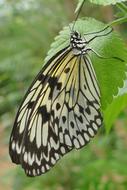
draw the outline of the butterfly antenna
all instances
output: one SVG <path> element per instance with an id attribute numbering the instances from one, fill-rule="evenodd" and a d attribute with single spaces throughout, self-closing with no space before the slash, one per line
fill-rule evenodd
<path id="1" fill-rule="evenodd" d="M 81 5 L 75 18 L 71 31 L 73 31 L 75 24 L 78 18 L 82 8 L 85 2 L 85 0 L 84 0 Z"/>

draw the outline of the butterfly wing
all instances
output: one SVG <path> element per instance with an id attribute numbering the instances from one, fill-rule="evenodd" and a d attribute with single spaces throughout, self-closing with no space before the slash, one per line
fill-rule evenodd
<path id="1" fill-rule="evenodd" d="M 79 149 L 88 143 L 91 137 L 94 137 L 98 129 L 102 124 L 102 118 L 100 112 L 100 92 L 93 67 L 89 57 L 83 55 L 75 56 L 70 49 L 65 49 L 60 52 L 49 61 L 38 75 L 28 91 L 28 92 L 18 112 L 12 133 L 10 143 L 10 154 L 12 161 L 18 164 L 21 164 L 28 176 L 35 176 L 47 172 L 60 158 L 62 156 L 74 148 Z"/>
<path id="2" fill-rule="evenodd" d="M 41 92 L 43 89 L 49 78 L 49 77 L 53 71 L 54 68 L 60 63 L 62 59 L 68 55 L 68 52 L 66 47 L 65 49 L 64 49 L 60 51 L 49 60 L 48 62 L 42 69 L 36 77 L 29 88 L 25 96 L 17 113 L 14 124 L 10 139 L 9 150 L 9 152 L 13 162 L 17 164 L 20 164 L 20 157 L 23 140 L 23 137 L 28 124 L 28 119 L 30 115 L 32 112 L 34 105 L 35 104 L 37 103 L 38 97 Z M 45 76 L 44 74 L 45 72 Z"/>

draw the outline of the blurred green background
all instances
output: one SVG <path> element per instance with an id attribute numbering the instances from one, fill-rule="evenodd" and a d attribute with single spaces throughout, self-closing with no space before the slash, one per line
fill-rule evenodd
<path id="1" fill-rule="evenodd" d="M 54 38 L 62 28 L 64 26 L 74 19 L 74 10 L 78 1 L 70 0 L 0 0 L 0 190 L 51 190 L 127 190 L 127 109 L 123 110 L 115 122 L 113 127 L 110 133 L 106 135 L 104 128 L 101 129 L 99 133 L 88 146 L 78 151 L 73 151 L 67 155 L 48 173 L 39 177 L 31 178 L 26 177 L 20 166 L 17 166 L 11 163 L 8 153 L 8 142 L 16 111 L 25 92 L 31 82 L 42 66 L 46 53 L 49 49 L 50 45 Z M 116 7 L 106 6 L 107 7 L 96 6 L 92 4 L 86 4 L 82 11 L 82 16 L 93 16 L 97 19 L 107 22 L 112 20 L 117 11 Z M 126 42 L 127 37 L 127 32 L 125 24 L 120 27 L 116 27 L 123 37 Z"/>

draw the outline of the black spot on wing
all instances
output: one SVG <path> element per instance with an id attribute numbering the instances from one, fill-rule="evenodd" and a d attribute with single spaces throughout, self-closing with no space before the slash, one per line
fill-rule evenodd
<path id="1" fill-rule="evenodd" d="M 90 115 L 91 113 L 90 108 L 88 107 L 84 110 Z"/>
<path id="2" fill-rule="evenodd" d="M 34 105 L 35 101 L 31 101 L 32 102 L 29 102 L 27 107 L 29 108 L 27 109 L 32 109 L 33 105 Z"/>
<path id="3" fill-rule="evenodd" d="M 49 99 L 52 99 L 53 93 L 55 86 L 57 86 L 58 82 L 56 81 L 58 81 L 57 77 L 50 77 L 48 81 L 48 82 L 50 89 Z"/>
<path id="4" fill-rule="evenodd" d="M 62 83 L 58 82 L 60 83 L 57 83 L 57 90 L 59 90 L 60 91 L 62 87 Z"/>
<path id="5" fill-rule="evenodd" d="M 62 107 L 61 106 L 58 102 L 56 105 L 56 109 L 58 110 Z"/>
<path id="6" fill-rule="evenodd" d="M 70 124 L 73 129 L 74 127 L 74 123 L 75 122 L 71 121 Z"/>
<path id="7" fill-rule="evenodd" d="M 71 70 L 70 69 L 69 67 L 65 69 L 64 72 L 67 73 Z"/>
<path id="8" fill-rule="evenodd" d="M 38 77 L 39 82 L 40 81 L 43 81 L 45 77 L 45 74 L 44 76 L 42 72 Z"/>
<path id="9" fill-rule="evenodd" d="M 66 116 L 62 116 L 62 120 L 64 124 L 66 121 Z"/>
<path id="10" fill-rule="evenodd" d="M 48 81 L 50 87 L 53 88 L 57 85 L 57 81 L 58 81 L 57 77 L 50 77 Z"/>
<path id="11" fill-rule="evenodd" d="M 40 113 L 41 114 L 43 123 L 47 123 L 45 122 L 49 121 L 50 117 L 50 113 L 48 113 L 46 106 L 42 106 L 38 108 L 38 113 Z"/>
<path id="12" fill-rule="evenodd" d="M 81 115 L 78 117 L 78 120 L 82 123 L 83 123 L 83 119 Z"/>
<path id="13" fill-rule="evenodd" d="M 59 118 L 57 116 L 54 120 L 54 121 L 58 126 L 59 122 Z"/>

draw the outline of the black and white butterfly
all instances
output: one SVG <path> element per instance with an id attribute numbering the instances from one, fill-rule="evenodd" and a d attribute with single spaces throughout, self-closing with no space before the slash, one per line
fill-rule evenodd
<path id="1" fill-rule="evenodd" d="M 87 40 L 77 31 L 70 32 L 70 44 L 66 47 L 58 52 L 44 65 L 42 69 L 36 77 L 27 92 L 18 111 L 14 124 L 10 139 L 9 153 L 13 163 L 20 164 L 24 168 L 25 172 L 28 176 L 36 176 L 45 173 L 53 167 L 60 158 L 74 148 L 79 149 L 84 146 L 94 137 L 98 130 L 102 125 L 102 117 L 100 111 L 100 90 L 96 75 L 89 54 L 89 52 L 97 53 L 92 49 L 90 47 L 90 42 L 94 40 L 97 37 L 101 36 L 98 31 L 91 39 Z M 108 35 L 111 31 L 104 35 Z"/>

